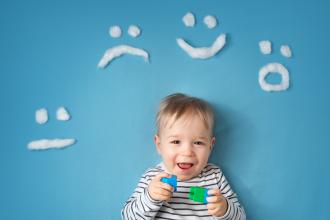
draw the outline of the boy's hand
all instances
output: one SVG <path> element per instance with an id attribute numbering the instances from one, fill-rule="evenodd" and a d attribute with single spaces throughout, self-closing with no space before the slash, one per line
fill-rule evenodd
<path id="1" fill-rule="evenodd" d="M 171 185 L 161 182 L 161 178 L 165 177 L 169 178 L 171 175 L 167 173 L 163 172 L 154 177 L 151 181 L 148 187 L 149 194 L 152 199 L 160 201 L 169 201 L 171 198 L 173 194 L 174 189 L 173 188 Z"/>
<path id="2" fill-rule="evenodd" d="M 212 216 L 220 217 L 224 215 L 226 213 L 228 206 L 226 198 L 223 196 L 219 189 L 212 189 L 208 191 L 208 195 L 210 195 L 211 196 L 207 197 L 207 203 L 208 201 L 207 207 L 209 214 L 214 215 Z"/>

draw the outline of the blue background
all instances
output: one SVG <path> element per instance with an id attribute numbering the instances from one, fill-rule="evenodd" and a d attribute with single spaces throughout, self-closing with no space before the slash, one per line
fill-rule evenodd
<path id="1" fill-rule="evenodd" d="M 329 54 L 329 40 L 330 3 L 325 0 L 312 1 L 262 0 L 240 1 L 187 1 L 20 1 L 15 0 L 0 2 L 0 96 L 1 100 L 0 203 L 0 219 L 119 219 L 122 205 L 131 194 L 144 170 L 160 161 L 153 144 L 154 122 L 157 106 L 161 98 L 174 92 L 182 92 L 206 99 L 214 105 L 217 116 L 216 133 L 217 143 L 210 161 L 221 166 L 247 212 L 248 219 L 258 220 L 301 219 L 328 219 L 330 198 L 329 155 L 330 93 Z M 258 83 L 258 71 L 263 65 L 275 61 L 284 64 L 290 71 L 291 86 L 287 92 L 269 93 L 262 91 Z M 228 41 L 224 49 L 214 58 L 207 60 L 193 60 L 176 45 L 176 37 L 182 37 L 199 46 L 209 46 L 219 33 L 228 33 Z M 96 67 L 105 50 L 113 46 L 126 43 L 146 49 L 151 54 L 151 63 L 146 65 L 141 57 L 125 56 L 116 60 L 103 70 Z M 64 150 L 29 151 L 26 146 L 32 139 L 57 138 L 77 138 L 77 144 Z M 49 110 L 49 122 L 44 125 L 37 125 L 34 117 L 35 111 L 43 106 Z M 68 108 L 73 118 L 68 123 L 55 120 L 56 109 L 62 105 Z M 260 54 L 258 42 L 265 39 L 273 41 L 273 54 L 267 56 Z M 184 27 L 181 19 L 189 10 L 196 14 L 197 24 L 195 28 Z M 207 29 L 202 20 L 207 13 L 218 17 L 219 24 L 214 30 Z M 123 35 L 121 39 L 113 39 L 108 34 L 108 27 L 116 24 L 122 27 Z M 140 25 L 143 34 L 134 40 L 126 33 L 130 24 Z M 281 56 L 279 48 L 282 44 L 290 45 L 294 55 L 290 60 Z M 271 75 L 269 81 L 278 82 L 281 78 Z"/>

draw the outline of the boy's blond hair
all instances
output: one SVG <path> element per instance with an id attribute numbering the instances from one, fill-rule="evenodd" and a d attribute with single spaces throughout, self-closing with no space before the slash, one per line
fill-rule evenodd
<path id="1" fill-rule="evenodd" d="M 161 128 L 166 127 L 170 120 L 172 123 L 179 119 L 183 116 L 195 116 L 195 115 L 199 116 L 204 123 L 206 129 L 210 130 L 211 136 L 213 135 L 214 119 L 214 115 L 212 107 L 205 101 L 199 98 L 190 96 L 180 93 L 176 93 L 165 97 L 160 103 L 157 115 L 156 122 L 157 130 L 157 134 L 159 134 Z"/>

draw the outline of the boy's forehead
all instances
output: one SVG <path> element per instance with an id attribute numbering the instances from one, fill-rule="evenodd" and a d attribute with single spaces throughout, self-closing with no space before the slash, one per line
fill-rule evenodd
<path id="1" fill-rule="evenodd" d="M 179 129 L 182 127 L 189 129 L 190 125 L 193 123 L 199 127 L 198 132 L 203 134 L 198 134 L 201 135 L 208 134 L 210 133 L 210 129 L 206 127 L 204 120 L 199 116 L 195 114 L 185 114 L 187 115 L 183 115 L 179 118 L 174 117 L 176 116 L 172 116 L 165 118 L 161 126 L 161 131 L 166 132 L 166 136 L 178 136 L 183 132 Z"/>
<path id="2" fill-rule="evenodd" d="M 204 124 L 204 122 L 201 117 L 195 114 L 189 113 L 185 113 L 187 114 L 184 114 L 179 117 L 178 117 L 175 115 L 168 116 L 167 118 L 164 118 L 164 126 L 168 128 L 171 128 L 177 125 L 187 126 L 193 122 L 195 122 L 199 123 Z"/>

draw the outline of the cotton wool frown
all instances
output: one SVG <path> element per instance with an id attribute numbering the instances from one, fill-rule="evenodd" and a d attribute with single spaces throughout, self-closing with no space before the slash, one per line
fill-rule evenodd
<path id="1" fill-rule="evenodd" d="M 226 34 L 219 34 L 218 36 L 212 44 L 211 46 L 207 47 L 195 47 L 190 44 L 185 40 L 182 38 L 177 38 L 177 42 L 178 46 L 192 58 L 197 59 L 207 59 L 212 57 L 216 55 L 224 46 L 226 42 Z M 183 17 L 183 21 L 186 26 L 190 27 L 194 26 L 195 22 L 195 18 L 193 13 L 189 12 Z M 207 27 L 211 29 L 215 27 L 217 25 L 217 21 L 215 17 L 210 15 L 209 15 L 204 18 L 204 22 L 207 26 Z"/>
<path id="2" fill-rule="evenodd" d="M 142 57 L 147 62 L 149 62 L 149 54 L 146 50 L 128 45 L 126 44 L 122 44 L 110 48 L 106 50 L 103 56 L 99 62 L 98 64 L 98 68 L 104 68 L 108 65 L 115 59 L 120 57 L 126 54 L 131 55 Z M 141 29 L 136 25 L 131 25 L 128 29 L 128 33 L 131 37 L 135 38 L 141 35 Z M 115 32 L 120 33 L 118 32 L 123 33 L 122 32 L 119 26 L 112 26 L 117 28 Z M 112 37 L 117 36 L 115 33 L 115 35 L 110 33 L 111 38 Z"/>

